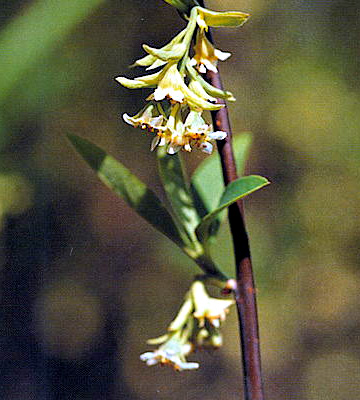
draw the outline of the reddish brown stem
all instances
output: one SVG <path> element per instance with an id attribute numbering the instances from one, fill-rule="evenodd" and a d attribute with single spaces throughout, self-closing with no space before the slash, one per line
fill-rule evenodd
<path id="1" fill-rule="evenodd" d="M 262 381 L 260 347 L 255 287 L 250 252 L 249 241 L 245 226 L 244 211 L 243 203 L 241 200 L 229 207 L 229 211 L 228 215 L 234 246 L 236 266 L 236 279 L 237 283 L 235 291 L 235 296 L 239 319 L 239 328 L 241 340 L 242 362 L 244 374 L 244 380 L 245 400 L 264 400 Z M 227 108 L 225 106 L 222 110 L 212 112 L 213 123 L 217 130 L 221 130 L 227 132 L 227 139 L 217 142 L 222 165 L 223 175 L 225 185 L 238 178 L 232 145 L 232 135 Z M 208 71 L 206 78 L 215 87 L 222 89 L 222 85 L 219 73 L 215 73 Z M 199 1 L 200 5 L 204 6 L 203 1 Z"/>
<path id="2" fill-rule="evenodd" d="M 241 200 L 229 207 L 228 215 L 234 246 L 236 266 L 236 276 L 237 286 L 235 291 L 235 295 L 239 319 L 239 326 L 241 339 L 242 359 L 244 374 L 244 378 L 245 400 L 264 400 L 262 383 L 260 349 L 256 296 L 250 252 L 249 241 L 245 226 L 243 202 Z M 237 175 L 232 146 L 232 136 L 227 109 L 225 108 L 212 113 L 213 122 L 217 129 L 228 132 L 226 140 L 218 141 L 218 149 L 220 154 L 225 185 L 236 179 Z M 221 83 L 219 75 L 209 71 L 207 76 L 211 85 L 221 88 Z"/>

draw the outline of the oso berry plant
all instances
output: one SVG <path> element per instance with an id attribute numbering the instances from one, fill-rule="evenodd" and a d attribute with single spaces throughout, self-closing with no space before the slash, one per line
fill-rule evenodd
<path id="1" fill-rule="evenodd" d="M 215 141 L 229 143 L 234 152 L 238 171 L 243 171 L 250 140 L 250 134 L 242 134 L 232 139 L 230 129 L 215 129 L 207 120 L 206 112 L 216 113 L 226 107 L 225 101 L 235 101 L 234 94 L 208 82 L 208 74 L 218 74 L 217 64 L 229 57 L 231 53 L 218 50 L 209 38 L 209 28 L 230 27 L 240 27 L 249 19 L 249 14 L 234 11 L 220 12 L 207 9 L 194 0 L 165 0 L 177 9 L 187 25 L 161 48 L 154 48 L 144 44 L 143 49 L 147 54 L 132 65 L 143 68 L 149 73 L 132 79 L 120 76 L 115 80 L 127 89 L 150 88 L 143 107 L 134 117 L 123 113 L 123 121 L 151 135 L 150 150 L 156 151 L 159 173 L 169 204 L 165 206 L 154 192 L 142 182 L 121 163 L 91 142 L 74 135 L 69 135 L 70 142 L 103 182 L 159 231 L 175 243 L 203 271 L 202 275 L 196 273 L 176 316 L 160 338 L 147 340 L 149 345 L 159 346 L 154 350 L 143 353 L 140 357 L 147 365 L 166 364 L 178 370 L 193 370 L 199 368 L 199 363 L 187 360 L 188 356 L 197 349 L 212 349 L 220 347 L 223 343 L 221 327 L 234 300 L 227 298 L 216 298 L 209 295 L 206 286 L 215 285 L 228 294 L 234 291 L 237 306 L 241 303 L 237 280 L 225 275 L 212 258 L 219 228 L 224 219 L 224 210 L 235 205 L 243 198 L 268 184 L 267 179 L 257 175 L 246 176 L 223 183 L 219 155 L 214 151 Z M 199 149 L 208 155 L 189 180 L 180 154 Z M 221 158 L 226 171 L 228 161 L 224 160 L 221 152 Z M 247 339 L 242 337 L 246 352 Z M 239 229 L 245 229 L 241 218 Z"/>

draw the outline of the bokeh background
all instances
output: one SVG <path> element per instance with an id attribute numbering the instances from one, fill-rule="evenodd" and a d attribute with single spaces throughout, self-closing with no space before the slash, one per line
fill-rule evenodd
<path id="1" fill-rule="evenodd" d="M 202 363 L 199 372 L 177 373 L 167 368 L 148 368 L 139 361 L 139 354 L 149 349 L 145 340 L 160 335 L 173 317 L 197 268 L 178 249 L 107 190 L 75 153 L 64 137 L 68 132 L 84 136 L 108 150 L 162 196 L 153 154 L 148 151 L 151 139 L 123 123 L 121 113 L 134 114 L 142 105 L 146 92 L 125 90 L 114 81 L 114 76 L 137 74 L 127 66 L 143 55 L 141 43 L 160 47 L 185 25 L 173 8 L 158 0 L 2 0 L 0 16 L 0 212 L 1 221 L 0 272 L 0 375 L 1 399 L 10 400 L 84 399 L 88 400 L 127 399 L 239 399 L 242 388 L 237 327 L 234 310 L 224 327 L 225 347 L 213 353 L 197 353 L 189 359 Z M 359 148 L 360 104 L 359 65 L 360 3 L 356 0 L 212 0 L 205 3 L 217 10 L 235 9 L 251 13 L 252 19 L 241 29 L 215 31 L 216 46 L 234 55 L 220 67 L 226 87 L 239 99 L 230 108 L 234 132 L 253 131 L 254 138 L 247 172 L 267 176 L 273 184 L 246 200 L 247 223 L 251 239 L 258 293 L 265 386 L 268 399 L 317 400 L 344 400 L 360 398 L 360 295 L 359 256 L 360 222 Z M 214 252 L 225 270 L 232 272 L 233 262 L 226 225 Z M 195 151 L 187 158 L 190 173 L 204 157 Z"/>

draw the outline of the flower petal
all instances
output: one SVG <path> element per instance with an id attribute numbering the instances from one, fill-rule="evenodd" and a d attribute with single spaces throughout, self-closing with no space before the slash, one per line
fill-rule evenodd
<path id="1" fill-rule="evenodd" d="M 207 82 L 197 73 L 196 69 L 192 67 L 192 65 L 196 65 L 196 60 L 192 59 L 191 61 L 187 62 L 186 68 L 189 75 L 192 80 L 195 80 L 199 82 L 208 94 L 217 98 L 221 98 L 230 101 L 234 101 L 236 100 L 231 92 L 218 89 L 211 85 Z"/>
<path id="2" fill-rule="evenodd" d="M 133 68 L 137 66 L 151 66 L 156 60 L 156 57 L 153 56 L 149 54 L 137 60 L 131 65 L 130 64 L 130 68 Z M 148 69 L 150 67 L 146 68 Z"/>
<path id="3" fill-rule="evenodd" d="M 175 365 L 179 371 L 186 370 L 194 370 L 199 368 L 199 363 L 193 362 L 183 362 L 179 360 Z"/>
<path id="4" fill-rule="evenodd" d="M 160 362 L 162 361 L 160 359 L 152 358 L 154 359 L 150 359 L 146 361 L 147 366 L 151 366 L 156 365 Z"/>
<path id="5" fill-rule="evenodd" d="M 123 77 L 119 76 L 121 77 L 116 77 L 115 80 L 123 86 L 130 89 L 136 89 L 149 87 L 155 85 L 155 83 L 148 83 L 138 80 L 133 80 Z"/>
<path id="6" fill-rule="evenodd" d="M 133 117 L 130 116 L 126 113 L 125 112 L 122 116 L 124 121 L 130 125 L 135 126 L 136 124 L 136 123 Z"/>
<path id="7" fill-rule="evenodd" d="M 191 152 L 192 150 L 192 149 L 189 143 L 186 143 L 184 146 L 184 150 L 188 152 Z"/>
<path id="8" fill-rule="evenodd" d="M 198 63 L 197 62 L 194 58 L 190 58 L 192 59 L 189 61 L 190 66 L 194 66 Z"/>
<path id="9" fill-rule="evenodd" d="M 212 61 L 208 59 L 201 59 L 202 63 L 201 66 L 205 66 L 206 67 L 205 70 L 209 70 L 215 73 L 219 72 L 218 71 L 217 66 L 216 68 L 217 62 L 217 60 Z M 200 68 L 199 69 L 200 71 Z"/>
<path id="10" fill-rule="evenodd" d="M 156 59 L 150 66 L 146 68 L 146 70 L 150 70 L 155 69 L 164 65 L 167 64 L 167 61 L 159 60 L 161 59 Z"/>
<path id="11" fill-rule="evenodd" d="M 160 142 L 158 144 L 159 147 L 165 146 L 166 142 L 166 139 L 163 137 L 161 137 Z"/>
<path id="12" fill-rule="evenodd" d="M 155 354 L 155 352 L 146 352 L 140 355 L 140 360 L 142 361 L 146 361 L 150 359 L 154 358 Z"/>
<path id="13" fill-rule="evenodd" d="M 187 47 L 186 47 L 185 43 L 180 43 L 178 44 L 174 44 L 171 49 L 168 50 L 160 49 L 153 48 L 144 44 L 143 47 L 146 52 L 159 59 L 163 61 L 176 60 L 178 60 L 183 57 Z"/>
<path id="14" fill-rule="evenodd" d="M 206 73 L 206 69 L 205 65 L 201 63 L 199 66 L 199 72 L 204 74 Z M 215 72 L 217 72 L 216 70 Z"/>
<path id="15" fill-rule="evenodd" d="M 156 101 L 160 101 L 164 99 L 167 96 L 168 92 L 165 88 L 157 87 L 153 94 L 153 99 Z"/>
<path id="16" fill-rule="evenodd" d="M 168 92 L 169 96 L 170 97 L 175 101 L 182 103 L 184 99 L 184 95 L 182 91 L 178 89 L 172 88 L 170 87 Z"/>
<path id="17" fill-rule="evenodd" d="M 184 90 L 185 99 L 191 108 L 197 109 L 200 110 L 209 110 L 211 111 L 218 110 L 224 107 L 224 105 L 222 104 L 214 104 L 207 101 L 203 99 L 197 95 L 185 85 Z"/>
<path id="18" fill-rule="evenodd" d="M 161 70 L 157 72 L 152 74 L 140 76 L 135 78 L 135 81 L 140 81 L 145 83 L 149 85 L 156 85 L 162 77 L 163 71 Z"/>
<path id="19" fill-rule="evenodd" d="M 205 8 L 198 8 L 199 12 L 200 18 L 204 20 L 204 22 L 207 26 L 220 27 L 220 26 L 227 27 L 234 27 L 243 25 L 251 15 L 244 13 L 235 11 L 219 12 L 210 10 Z"/>
<path id="20" fill-rule="evenodd" d="M 207 154 L 211 155 L 213 150 L 213 146 L 212 144 L 208 142 L 205 142 L 200 145 L 201 150 Z"/>
<path id="21" fill-rule="evenodd" d="M 215 49 L 214 52 L 215 56 L 221 61 L 224 61 L 228 59 L 231 55 L 231 53 L 229 52 L 224 52 L 218 49 Z"/>
<path id="22" fill-rule="evenodd" d="M 213 97 L 207 93 L 201 84 L 201 83 L 196 80 L 191 80 L 189 84 L 189 89 L 190 89 L 198 96 L 202 98 L 207 101 L 214 102 L 216 102 L 216 98 Z"/>
<path id="23" fill-rule="evenodd" d="M 220 328 L 220 319 L 216 318 L 212 319 L 210 321 L 212 325 L 216 328 Z"/>
<path id="24" fill-rule="evenodd" d="M 171 155 L 175 154 L 182 148 L 180 147 L 182 146 L 178 145 L 169 144 L 167 151 L 168 154 Z"/>
<path id="25" fill-rule="evenodd" d="M 150 150 L 153 151 L 154 151 L 157 146 L 158 145 L 160 141 L 160 138 L 157 134 L 153 139 L 151 143 L 151 145 Z"/>
<path id="26" fill-rule="evenodd" d="M 215 140 L 222 140 L 226 138 L 227 134 L 226 132 L 222 131 L 217 131 L 213 132 L 210 132 L 208 135 L 209 138 Z"/>

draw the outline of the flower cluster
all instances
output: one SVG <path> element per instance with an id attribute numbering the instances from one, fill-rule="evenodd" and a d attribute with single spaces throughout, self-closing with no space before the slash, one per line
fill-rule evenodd
<path id="1" fill-rule="evenodd" d="M 235 100 L 230 92 L 217 89 L 205 81 L 201 75 L 208 70 L 217 72 L 217 62 L 228 58 L 231 54 L 217 50 L 205 36 L 209 26 L 234 26 L 242 24 L 247 18 L 247 14 L 231 12 L 227 13 L 218 13 L 199 7 L 194 7 L 191 11 L 186 28 L 174 37 L 170 42 L 160 49 L 153 48 L 143 44 L 144 49 L 148 54 L 135 62 L 133 66 L 146 67 L 146 70 L 157 70 L 157 72 L 132 79 L 121 77 L 115 78 L 119 83 L 128 88 L 155 88 L 147 99 L 148 103 L 139 113 L 132 117 L 127 114 L 123 114 L 123 119 L 129 124 L 155 134 L 150 147 L 152 151 L 158 146 L 166 146 L 167 154 L 176 154 L 180 149 L 190 152 L 194 147 L 200 149 L 206 153 L 211 154 L 213 148 L 212 141 L 225 139 L 227 133 L 222 131 L 214 131 L 212 125 L 205 121 L 202 114 L 206 110 L 211 111 L 220 109 L 225 106 L 216 102 L 219 98 L 231 101 Z M 190 55 L 192 39 L 196 38 L 192 58 Z"/>
<path id="2" fill-rule="evenodd" d="M 170 365 L 177 370 L 191 370 L 199 368 L 199 364 L 195 362 L 186 362 L 186 356 L 197 349 L 202 348 L 219 348 L 222 344 L 222 336 L 220 331 L 221 323 L 224 321 L 229 308 L 234 302 L 233 300 L 213 298 L 209 296 L 202 281 L 196 280 L 192 285 L 177 316 L 168 327 L 168 332 L 164 335 L 158 338 L 148 340 L 147 344 L 160 345 L 158 349 L 152 352 L 143 353 L 139 358 L 150 366 L 160 363 Z"/>

